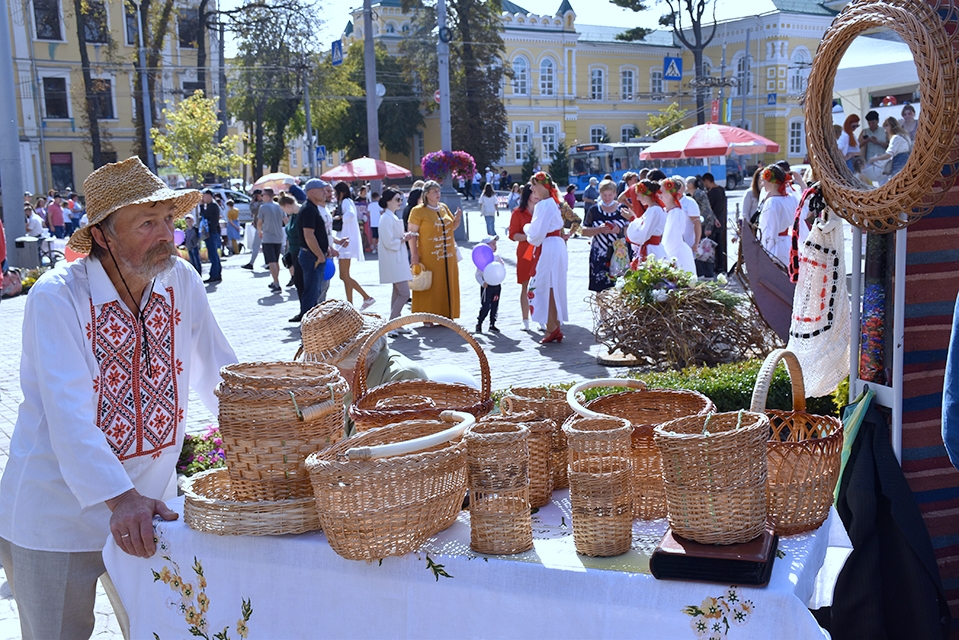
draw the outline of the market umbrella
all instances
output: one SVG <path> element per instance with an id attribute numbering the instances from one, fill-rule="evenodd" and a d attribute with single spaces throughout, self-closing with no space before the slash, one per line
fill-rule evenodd
<path id="1" fill-rule="evenodd" d="M 662 139 L 651 145 L 640 153 L 640 159 L 671 159 L 724 156 L 734 153 L 738 154 L 775 153 L 781 149 L 779 144 L 760 135 L 736 127 L 708 123 L 683 130 Z"/>
<path id="2" fill-rule="evenodd" d="M 264 189 L 269 188 L 276 192 L 287 190 L 288 186 L 296 183 L 296 179 L 292 176 L 288 174 L 280 172 L 266 174 L 258 179 L 253 186 L 255 188 Z"/>
<path id="3" fill-rule="evenodd" d="M 400 178 L 412 176 L 410 171 L 396 164 L 381 160 L 366 157 L 362 157 L 340 165 L 321 175 L 322 179 L 331 180 L 377 180 L 385 178 Z"/>

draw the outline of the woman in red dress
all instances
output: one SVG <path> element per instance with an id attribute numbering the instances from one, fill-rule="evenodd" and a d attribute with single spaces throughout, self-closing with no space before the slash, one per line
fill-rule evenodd
<path id="1" fill-rule="evenodd" d="M 527 241 L 523 230 L 525 225 L 532 221 L 533 209 L 539 198 L 533 194 L 530 185 L 526 184 L 523 188 L 519 205 L 512 213 L 508 232 L 510 239 L 518 243 L 517 248 L 517 282 L 522 285 L 520 300 L 523 324 L 525 330 L 529 331 L 529 312 L 528 285 L 535 266 L 533 255 L 533 248 Z"/>

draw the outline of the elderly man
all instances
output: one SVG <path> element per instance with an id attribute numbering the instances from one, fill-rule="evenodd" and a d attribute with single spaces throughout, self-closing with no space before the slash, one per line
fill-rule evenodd
<path id="1" fill-rule="evenodd" d="M 308 199 L 298 213 L 297 219 L 299 247 L 298 264 L 302 270 L 304 286 L 300 301 L 300 313 L 290 321 L 299 321 L 306 312 L 325 299 L 330 279 L 324 277 L 327 259 L 338 254 L 332 245 L 325 218 L 322 214 L 333 195 L 333 190 L 330 184 L 318 178 L 312 178 L 303 186 Z"/>
<path id="2" fill-rule="evenodd" d="M 213 316 L 200 278 L 192 266 L 175 256 L 173 222 L 195 207 L 201 195 L 195 191 L 172 191 L 135 157 L 97 169 L 84 181 L 89 225 L 75 232 L 67 246 L 89 256 L 43 275 L 33 287 L 24 311 L 20 381 L 24 397 L 10 444 L 10 456 L 0 483 L 0 557 L 19 610 L 22 635 L 26 638 L 89 637 L 93 630 L 96 581 L 105 572 L 101 552 L 109 536 L 125 553 L 146 558 L 155 552 L 152 525 L 154 515 L 170 521 L 179 517 L 162 502 L 176 495 L 175 468 L 184 437 L 189 387 L 214 414 L 220 367 L 237 360 Z"/>

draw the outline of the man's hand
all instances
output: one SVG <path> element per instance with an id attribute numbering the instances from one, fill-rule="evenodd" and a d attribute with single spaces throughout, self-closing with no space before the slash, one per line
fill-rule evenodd
<path id="1" fill-rule="evenodd" d="M 178 519 L 178 514 L 172 511 L 161 501 L 142 496 L 135 488 L 105 502 L 111 510 L 110 529 L 116 543 L 126 554 L 149 559 L 155 552 L 155 546 L 152 523 L 154 515 L 159 515 L 165 520 L 170 521 Z"/>

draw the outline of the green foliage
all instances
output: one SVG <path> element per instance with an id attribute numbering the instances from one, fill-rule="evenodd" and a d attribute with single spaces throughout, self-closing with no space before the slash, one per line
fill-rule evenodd
<path id="1" fill-rule="evenodd" d="M 521 179 L 523 183 L 528 182 L 535 172 L 539 159 L 534 146 L 530 145 L 527 150 L 521 169 Z"/>
<path id="2" fill-rule="evenodd" d="M 688 272 L 674 267 L 668 262 L 649 256 L 646 260 L 638 264 L 636 268 L 628 270 L 623 276 L 622 294 L 627 301 L 635 301 L 636 304 L 645 305 L 664 301 L 669 292 L 692 287 L 696 281 L 696 276 Z"/>
<path id="3" fill-rule="evenodd" d="M 557 144 L 550 163 L 549 172 L 553 180 L 556 185 L 567 185 L 569 182 L 569 161 L 568 150 L 564 142 L 560 141 Z"/>
<path id="4" fill-rule="evenodd" d="M 614 39 L 621 41 L 631 42 L 643 40 L 646 36 L 654 30 L 640 27 L 635 27 L 616 35 Z"/>
<path id="5" fill-rule="evenodd" d="M 655 114 L 648 117 L 647 122 L 650 133 L 654 138 L 659 139 L 681 130 L 685 128 L 684 121 L 688 114 L 688 110 L 680 108 L 677 103 L 672 103 Z"/>

